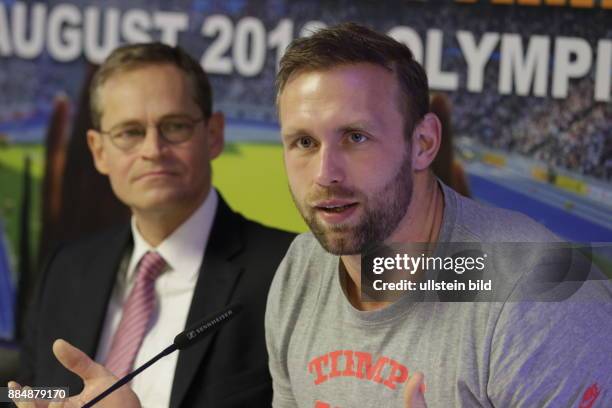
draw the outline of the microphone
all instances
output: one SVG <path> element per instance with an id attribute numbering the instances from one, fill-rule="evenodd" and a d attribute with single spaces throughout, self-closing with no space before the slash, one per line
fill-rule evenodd
<path id="1" fill-rule="evenodd" d="M 116 390 L 131 381 L 134 377 L 159 360 L 177 350 L 183 350 L 195 344 L 207 336 L 215 331 L 242 310 L 241 304 L 234 304 L 204 318 L 177 335 L 174 339 L 173 343 L 154 357 L 132 372 L 120 379 L 106 390 L 86 404 L 81 408 L 90 408 Z"/>

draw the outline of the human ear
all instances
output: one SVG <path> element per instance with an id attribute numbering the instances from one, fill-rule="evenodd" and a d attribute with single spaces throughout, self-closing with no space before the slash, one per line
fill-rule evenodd
<path id="1" fill-rule="evenodd" d="M 108 175 L 107 152 L 105 151 L 102 139 L 102 134 L 95 130 L 91 129 L 87 131 L 87 143 L 93 158 L 94 164 L 98 172 L 104 175 Z"/>
<path id="2" fill-rule="evenodd" d="M 224 146 L 224 133 L 225 121 L 223 113 L 219 112 L 214 112 L 208 120 L 206 125 L 208 130 L 207 135 L 207 139 L 210 157 L 211 160 L 217 157 L 222 153 Z"/>
<path id="3" fill-rule="evenodd" d="M 437 155 L 441 142 L 441 124 L 437 116 L 432 113 L 427 113 L 416 125 L 413 131 L 412 138 L 412 165 L 414 170 L 424 170 L 429 167 Z"/>

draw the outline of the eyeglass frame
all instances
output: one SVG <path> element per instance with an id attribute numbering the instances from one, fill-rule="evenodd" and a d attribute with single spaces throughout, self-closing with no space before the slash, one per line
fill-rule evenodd
<path id="1" fill-rule="evenodd" d="M 130 147 L 123 147 L 117 144 L 116 137 L 113 137 L 114 132 L 112 128 L 107 131 L 98 130 L 99 134 L 108 136 L 112 144 L 118 149 L 125 152 L 130 151 L 142 144 L 145 140 L 148 129 L 152 126 L 154 126 L 162 140 L 166 143 L 172 145 L 178 145 L 186 142 L 193 138 L 195 126 L 202 121 L 206 122 L 207 118 L 205 116 L 195 119 L 186 115 L 181 117 L 181 119 L 189 119 L 191 128 L 189 136 L 185 139 L 180 141 L 174 141 L 167 139 L 161 128 L 163 124 L 164 120 L 170 120 L 168 119 L 163 119 L 156 123 L 145 125 L 139 122 L 135 122 L 132 124 L 142 126 L 145 130 L 144 134 L 137 143 Z M 126 124 L 120 124 L 113 127 L 125 127 L 130 126 L 130 123 Z"/>

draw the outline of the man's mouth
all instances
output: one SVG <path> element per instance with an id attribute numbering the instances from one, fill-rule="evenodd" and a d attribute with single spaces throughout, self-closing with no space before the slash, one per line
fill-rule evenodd
<path id="1" fill-rule="evenodd" d="M 358 203 L 349 203 L 345 204 L 334 204 L 316 205 L 315 208 L 324 212 L 329 213 L 340 213 L 345 211 L 358 205 Z"/>
<path id="2" fill-rule="evenodd" d="M 143 173 L 136 177 L 136 180 L 147 178 L 156 177 L 164 177 L 173 176 L 174 174 L 172 171 L 161 169 L 157 170 L 155 170 Z"/>

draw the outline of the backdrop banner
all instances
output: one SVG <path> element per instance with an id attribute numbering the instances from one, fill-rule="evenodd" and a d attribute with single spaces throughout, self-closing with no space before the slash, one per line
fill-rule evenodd
<path id="1" fill-rule="evenodd" d="M 182 46 L 197 59 L 211 76 L 216 109 L 223 111 L 228 119 L 227 139 L 231 143 L 279 143 L 274 81 L 278 61 L 292 38 L 309 35 L 318 28 L 346 21 L 362 22 L 407 44 L 426 69 L 432 90 L 447 93 L 452 103 L 452 119 L 458 158 L 463 161 L 474 197 L 480 200 L 524 211 L 566 237 L 578 241 L 612 241 L 612 106 L 610 102 L 612 59 L 612 2 L 606 0 L 588 1 L 509 1 L 489 0 L 426 1 L 388 0 L 385 5 L 367 0 L 313 2 L 305 0 L 189 0 L 159 1 L 128 0 L 21 1 L 1 0 L 0 11 L 0 143 L 41 142 L 55 98 L 60 94 L 76 101 L 89 63 L 98 64 L 119 44 L 158 40 Z"/>

